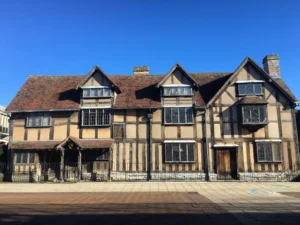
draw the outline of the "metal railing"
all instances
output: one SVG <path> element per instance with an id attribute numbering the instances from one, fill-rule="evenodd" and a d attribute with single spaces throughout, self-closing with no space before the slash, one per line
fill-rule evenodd
<path id="1" fill-rule="evenodd" d="M 111 168 L 101 165 L 94 164 L 97 162 L 83 162 L 80 169 L 77 162 L 68 162 L 63 166 L 58 162 L 44 162 L 37 164 L 18 164 L 12 165 L 4 162 L 0 162 L 0 181 L 15 182 L 85 182 L 92 181 L 96 182 L 107 181 L 112 181 L 116 182 L 121 181 L 156 181 L 160 182 L 169 181 L 193 181 L 197 182 L 206 181 L 233 181 L 237 182 L 250 181 L 256 182 L 263 181 L 277 182 L 286 181 L 300 181 L 300 165 L 295 165 L 290 169 L 283 168 L 279 171 L 240 171 L 236 170 L 226 171 L 215 170 L 209 172 L 205 172 L 201 170 L 194 170 L 188 165 L 163 165 L 159 167 L 154 167 L 151 171 L 143 164 L 132 164 L 123 163 Z"/>

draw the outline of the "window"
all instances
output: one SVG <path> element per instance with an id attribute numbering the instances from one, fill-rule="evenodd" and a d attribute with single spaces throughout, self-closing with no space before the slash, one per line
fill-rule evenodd
<path id="1" fill-rule="evenodd" d="M 106 126 L 110 125 L 110 110 L 108 109 L 83 109 L 82 112 L 82 125 L 85 126 Z"/>
<path id="2" fill-rule="evenodd" d="M 282 161 L 281 157 L 281 152 L 280 143 L 278 142 L 258 142 L 256 143 L 257 149 L 257 161 L 260 162 L 280 162 Z"/>
<path id="3" fill-rule="evenodd" d="M 249 124 L 254 123 L 252 124 L 263 123 L 267 123 L 266 105 L 243 105 L 242 108 L 243 124 Z"/>
<path id="4" fill-rule="evenodd" d="M 20 152 L 16 153 L 15 154 L 16 163 L 23 164 L 29 164 L 27 163 L 31 164 L 35 163 L 35 161 L 36 153 Z"/>
<path id="5" fill-rule="evenodd" d="M 165 162 L 174 163 L 178 162 L 178 163 L 182 162 L 183 163 L 190 162 L 194 162 L 194 144 L 192 143 L 169 143 L 165 144 Z"/>
<path id="6" fill-rule="evenodd" d="M 193 123 L 193 108 L 191 107 L 166 107 L 168 108 L 164 108 L 164 123 L 167 124 L 188 124 Z"/>
<path id="7" fill-rule="evenodd" d="M 109 149 L 89 149 L 84 151 L 83 152 L 83 156 L 82 154 L 83 161 L 104 161 L 108 160 L 108 155 Z"/>
<path id="8" fill-rule="evenodd" d="M 260 95 L 264 94 L 262 92 L 262 83 L 239 83 L 238 86 L 238 95 L 242 96 L 247 95 Z"/>
<path id="9" fill-rule="evenodd" d="M 51 122 L 50 124 L 50 114 L 48 113 L 33 113 L 35 114 L 30 114 L 27 118 L 27 127 L 43 127 L 50 126 Z"/>
<path id="10" fill-rule="evenodd" d="M 111 97 L 111 89 L 107 87 L 103 87 L 101 88 L 84 88 L 83 91 L 83 97 L 91 98 L 96 97 Z"/>
<path id="11" fill-rule="evenodd" d="M 125 124 L 123 123 L 115 123 L 113 126 L 113 137 L 116 139 L 123 139 L 125 135 Z"/>
<path id="12" fill-rule="evenodd" d="M 164 96 L 188 96 L 192 95 L 192 88 L 190 87 L 164 87 L 163 89 L 164 93 Z"/>

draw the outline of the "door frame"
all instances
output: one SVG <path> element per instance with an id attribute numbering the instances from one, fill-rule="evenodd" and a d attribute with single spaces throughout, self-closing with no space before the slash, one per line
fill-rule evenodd
<path id="1" fill-rule="evenodd" d="M 218 176 L 218 169 L 219 163 L 217 155 L 217 151 L 221 151 L 228 150 L 230 154 L 230 166 L 231 166 L 230 170 L 231 170 L 230 172 L 232 179 L 238 179 L 238 148 L 235 146 L 225 146 L 223 147 L 216 147 L 214 153 L 214 162 L 215 160 L 214 167 L 215 172 L 217 175 L 217 180 L 225 180 L 223 179 L 219 179 Z M 232 162 L 233 160 L 233 164 Z M 233 165 L 233 169 L 232 167 Z"/>

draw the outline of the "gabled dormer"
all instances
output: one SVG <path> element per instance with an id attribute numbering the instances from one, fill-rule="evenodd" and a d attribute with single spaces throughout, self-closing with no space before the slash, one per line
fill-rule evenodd
<path id="1" fill-rule="evenodd" d="M 168 124 L 172 125 L 179 124 L 193 124 L 194 120 L 194 112 L 193 107 L 195 104 L 195 100 L 194 95 L 197 90 L 197 83 L 177 62 L 166 75 L 162 79 L 157 85 L 158 88 L 160 88 L 161 98 L 161 102 L 164 108 L 164 124 Z"/>
<path id="2" fill-rule="evenodd" d="M 81 114 L 81 126 L 110 126 L 110 118 L 111 110 L 110 110 L 117 95 L 117 94 L 121 92 L 119 88 L 113 83 L 103 71 L 100 67 L 94 66 L 90 72 L 84 77 L 82 81 L 78 84 L 77 89 L 81 91 L 81 98 L 80 102 Z"/>

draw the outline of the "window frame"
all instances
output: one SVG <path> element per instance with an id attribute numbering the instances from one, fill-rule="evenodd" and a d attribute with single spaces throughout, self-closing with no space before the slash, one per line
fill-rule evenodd
<path id="1" fill-rule="evenodd" d="M 35 164 L 37 159 L 37 155 L 36 152 L 31 152 L 25 151 L 27 152 L 16 152 L 14 153 L 14 157 L 15 161 L 14 159 L 15 164 L 19 164 L 17 165 L 24 164 Z M 26 157 L 26 162 L 24 162 L 24 154 L 28 155 Z M 33 162 L 30 162 L 30 159 L 33 154 L 34 158 L 33 156 Z M 18 162 L 18 154 L 21 158 L 20 159 L 20 162 Z"/>
<path id="2" fill-rule="evenodd" d="M 82 87 L 82 98 L 88 98 L 86 99 L 93 98 L 111 98 L 112 96 L 112 92 L 111 87 L 107 86 L 100 86 L 98 87 Z M 99 94 L 99 90 L 102 90 L 102 93 L 104 93 L 103 90 L 108 88 L 109 92 L 108 96 L 102 96 L 104 95 L 100 96 Z M 93 96 L 91 95 L 92 91 L 93 90 L 97 90 L 97 96 Z M 85 90 L 89 90 L 89 96 L 86 96 L 85 94 Z"/>
<path id="3" fill-rule="evenodd" d="M 243 82 L 241 83 L 237 83 L 237 95 L 240 96 L 259 96 L 263 95 L 263 82 Z M 252 91 L 253 89 L 253 94 L 249 93 L 241 94 L 240 91 L 242 85 L 248 85 L 253 85 Z M 255 85 L 260 85 L 260 87 L 261 93 L 255 93 Z M 247 86 L 245 88 L 245 90 L 247 90 Z"/>
<path id="4" fill-rule="evenodd" d="M 171 143 L 164 143 L 164 163 L 169 164 L 184 164 L 195 163 L 195 143 L 187 142 L 175 142 Z M 167 150 L 167 145 L 175 145 L 171 147 L 173 148 L 172 149 L 172 161 L 166 159 L 168 159 L 167 154 L 168 148 Z M 180 153 L 180 149 L 182 149 L 181 145 L 185 145 L 186 151 L 186 159 L 185 161 L 181 160 L 182 154 Z M 174 151 L 176 150 L 173 150 L 174 146 L 176 145 L 178 145 L 178 150 L 179 160 L 177 161 L 174 160 Z M 190 152 L 189 146 L 191 146 L 192 150 L 193 160 L 189 160 L 189 150 Z"/>
<path id="5" fill-rule="evenodd" d="M 183 96 L 185 97 L 189 96 L 193 96 L 193 90 L 191 86 L 163 86 L 163 88 L 162 93 L 163 97 L 178 97 Z M 183 89 L 183 94 L 179 94 L 179 93 L 178 89 L 177 92 L 178 94 L 171 94 L 171 92 L 170 90 L 170 94 L 166 94 L 165 90 L 168 89 L 172 89 L 172 88 L 176 89 L 182 88 L 186 88 L 187 90 L 187 87 L 190 91 L 190 94 L 184 94 L 185 91 Z"/>
<path id="6" fill-rule="evenodd" d="M 164 122 L 163 120 L 164 125 L 190 125 L 194 124 L 194 109 L 191 105 L 190 107 L 186 106 L 176 106 L 174 107 L 164 107 L 163 110 L 163 114 Z M 170 123 L 165 122 L 167 121 L 166 117 L 167 113 L 166 114 L 166 109 L 170 109 L 171 111 L 171 121 L 172 119 L 172 110 L 177 109 L 177 115 L 178 119 L 177 121 L 179 122 L 174 122 L 173 124 L 172 120 Z M 180 108 L 184 108 L 185 110 L 185 123 L 181 123 L 180 120 Z M 192 110 L 192 122 L 187 122 L 188 120 L 188 116 L 187 118 L 188 112 L 188 110 Z"/>
<path id="7" fill-rule="evenodd" d="M 81 111 L 81 126 L 84 127 L 107 127 L 111 126 L 111 108 L 82 108 Z M 107 124 L 97 124 L 98 116 L 98 110 L 102 110 L 103 111 L 102 115 L 104 121 L 105 119 L 105 110 L 107 110 L 109 115 L 108 122 Z M 91 115 L 91 110 L 95 110 L 95 124 L 91 125 L 90 124 L 90 118 L 91 120 L 90 113 Z M 85 111 L 88 110 L 89 112 L 89 118 L 88 116 L 89 123 L 88 125 L 84 124 L 85 116 Z M 99 116 L 100 118 L 100 115 Z"/>
<path id="8" fill-rule="evenodd" d="M 26 127 L 28 128 L 32 128 L 47 127 L 51 127 L 52 125 L 52 118 L 50 112 L 41 112 L 39 113 L 30 113 L 26 118 Z M 40 117 L 41 123 L 40 125 L 32 125 L 30 126 L 29 122 L 30 118 L 34 118 L 35 120 L 39 117 Z M 49 121 L 47 125 L 43 125 L 44 118 L 46 118 L 45 114 L 48 114 L 48 121 Z"/>
<path id="9" fill-rule="evenodd" d="M 269 141 L 258 141 L 260 142 L 255 142 L 256 146 L 256 162 L 259 163 L 281 163 L 282 161 L 282 147 L 281 142 Z M 261 144 L 271 144 L 272 160 L 267 159 L 267 156 L 266 149 L 262 149 L 264 150 L 264 159 L 259 159 L 260 155 L 259 153 L 260 149 L 259 145 L 263 145 Z M 278 158 L 278 154 L 280 159 L 276 159 L 276 154 Z M 277 147 L 275 149 L 275 145 L 276 143 Z M 275 152 L 275 151 L 279 151 L 276 153 Z"/>
<path id="10" fill-rule="evenodd" d="M 268 123 L 267 106 L 266 104 L 245 104 L 241 106 L 242 124 L 246 125 L 257 124 L 266 124 Z M 245 119 L 245 107 L 251 107 L 258 108 L 259 118 L 261 114 L 260 106 L 261 107 L 263 107 L 264 112 L 265 116 L 264 121 L 260 122 L 256 122 L 250 121 L 252 122 L 246 122 Z M 253 111 L 250 111 L 250 115 L 251 113 Z"/>

